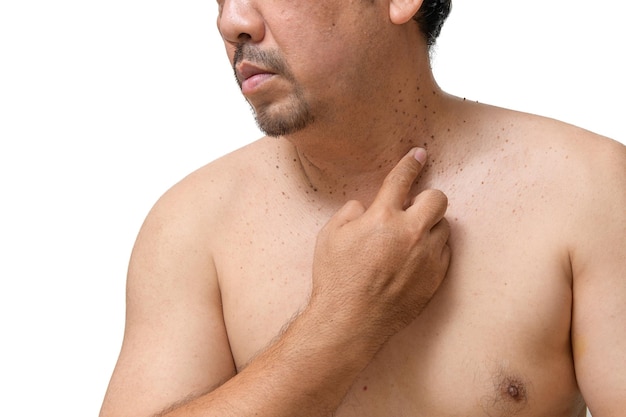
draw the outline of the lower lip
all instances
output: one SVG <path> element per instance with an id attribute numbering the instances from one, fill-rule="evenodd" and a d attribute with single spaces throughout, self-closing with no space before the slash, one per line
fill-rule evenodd
<path id="1" fill-rule="evenodd" d="M 274 76 L 274 74 L 266 73 L 262 73 L 250 77 L 243 81 L 241 87 L 243 95 L 248 95 L 253 93 L 259 89 L 264 83 Z"/>

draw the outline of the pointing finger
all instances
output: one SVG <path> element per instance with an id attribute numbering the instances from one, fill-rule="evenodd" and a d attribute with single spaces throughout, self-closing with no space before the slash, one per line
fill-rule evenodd
<path id="1" fill-rule="evenodd" d="M 425 164 L 427 154 L 425 150 L 421 148 L 415 148 L 402 158 L 386 177 L 372 205 L 373 206 L 379 205 L 390 206 L 398 209 L 402 209 L 406 201 L 409 192 L 415 180 Z"/>

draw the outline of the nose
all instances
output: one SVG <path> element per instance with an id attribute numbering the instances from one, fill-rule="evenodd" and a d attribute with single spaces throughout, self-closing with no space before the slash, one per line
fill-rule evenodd
<path id="1" fill-rule="evenodd" d="M 223 0 L 218 17 L 217 22 L 218 29 L 224 41 L 232 45 L 236 45 L 246 41 L 256 43 L 260 42 L 264 38 L 265 23 L 259 11 L 254 7 L 253 0 Z"/>

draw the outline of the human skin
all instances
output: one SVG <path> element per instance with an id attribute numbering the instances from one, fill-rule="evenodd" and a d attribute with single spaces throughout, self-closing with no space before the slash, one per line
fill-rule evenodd
<path id="1" fill-rule="evenodd" d="M 129 269 L 127 323 L 123 347 L 100 415 L 227 415 L 448 416 L 456 415 L 583 416 L 585 401 L 595 417 L 624 415 L 626 379 L 626 150 L 618 143 L 557 121 L 471 102 L 443 93 L 430 74 L 427 48 L 411 18 L 420 2 L 300 2 L 222 1 L 219 26 L 231 61 L 238 41 L 281 52 L 294 79 L 274 75 L 245 93 L 254 110 L 278 118 L 292 108 L 293 100 L 305 99 L 316 120 L 305 128 L 282 137 L 262 139 L 195 172 L 167 192 L 150 213 L 137 240 Z M 447 262 L 436 263 L 433 248 L 444 250 L 441 236 L 428 241 L 427 228 L 409 229 L 411 223 L 450 225 L 451 258 L 446 277 L 437 288 Z M 423 170 L 412 155 L 416 146 L 428 148 L 428 160 Z M 430 242 L 419 250 L 407 251 L 407 235 Z M 439 189 L 448 197 L 447 222 L 440 223 L 442 195 L 431 189 Z M 392 213 L 405 219 L 406 226 L 390 220 Z M 398 288 L 412 288 L 414 299 Z M 396 166 L 404 175 L 387 175 Z"/>

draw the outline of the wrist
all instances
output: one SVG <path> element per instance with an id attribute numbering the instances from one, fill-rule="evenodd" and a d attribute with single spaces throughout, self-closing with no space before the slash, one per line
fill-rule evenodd
<path id="1" fill-rule="evenodd" d="M 325 361 L 332 369 L 341 370 L 346 373 L 356 375 L 366 367 L 387 339 L 383 331 L 379 331 L 365 315 L 357 315 L 345 308 L 332 307 L 323 303 L 319 303 L 312 299 L 305 309 L 300 313 L 286 331 L 286 336 L 294 336 L 299 342 L 297 346 L 298 354 L 315 356 L 315 362 Z"/>

